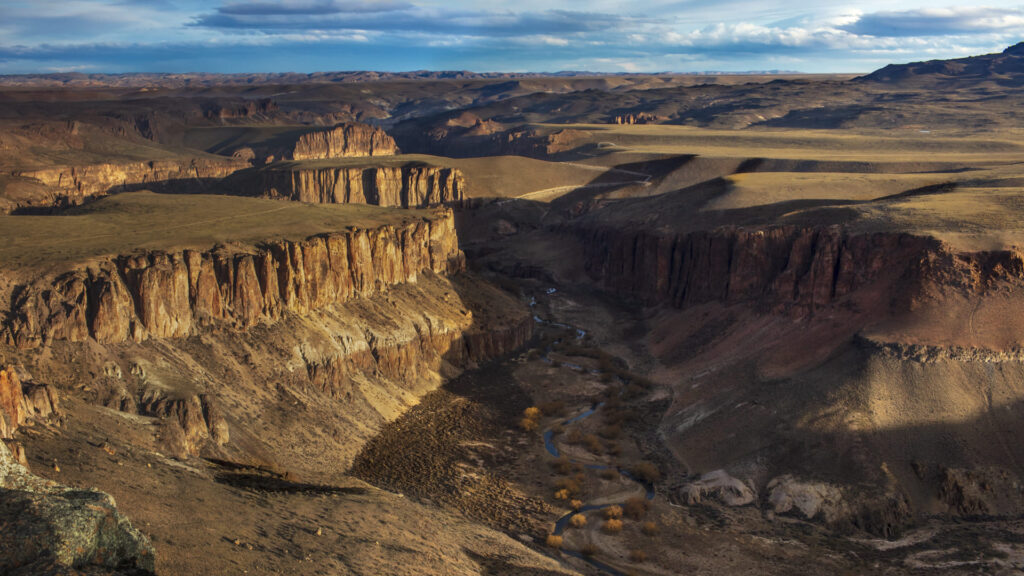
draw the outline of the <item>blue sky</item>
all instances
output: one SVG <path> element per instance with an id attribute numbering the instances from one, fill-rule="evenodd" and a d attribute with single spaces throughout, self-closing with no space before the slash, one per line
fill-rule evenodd
<path id="1" fill-rule="evenodd" d="M 810 72 L 865 72 L 893 62 L 955 57 L 999 51 L 1024 39 L 1024 4 L 997 2 L 979 5 L 937 5 L 933 2 L 849 1 L 818 0 L 811 8 L 793 2 L 734 0 L 653 0 L 645 2 L 590 0 L 491 2 L 456 0 L 231 0 L 226 2 L 185 0 L 0 0 L 0 73 L 91 72 L 299 72 L 346 70 L 411 70 L 536 71 L 583 70 L 609 72 L 795 70 Z"/>

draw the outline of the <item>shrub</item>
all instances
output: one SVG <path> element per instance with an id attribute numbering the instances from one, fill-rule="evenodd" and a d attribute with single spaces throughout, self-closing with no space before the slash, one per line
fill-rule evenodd
<path id="1" fill-rule="evenodd" d="M 579 552 L 585 556 L 592 556 L 596 554 L 598 550 L 595 544 L 589 542 L 580 547 Z"/>
<path id="2" fill-rule="evenodd" d="M 616 479 L 619 475 L 618 471 L 612 468 L 606 468 L 601 470 L 600 474 L 599 474 L 601 478 L 611 481 Z"/>
<path id="3" fill-rule="evenodd" d="M 548 534 L 546 538 L 546 546 L 553 548 L 561 548 L 563 543 L 563 537 L 559 535 L 552 534 Z"/>
<path id="4" fill-rule="evenodd" d="M 651 521 L 643 523 L 641 530 L 643 534 L 649 536 L 655 536 L 658 532 L 658 528 L 657 524 Z"/>
<path id="5" fill-rule="evenodd" d="M 537 430 L 539 427 L 539 423 L 535 420 L 528 418 L 523 418 L 520 422 L 520 426 L 524 431 L 531 432 Z"/>
<path id="6" fill-rule="evenodd" d="M 552 401 L 548 402 L 542 403 L 537 406 L 542 413 L 546 416 L 559 416 L 563 414 L 565 405 L 563 401 Z"/>
<path id="7" fill-rule="evenodd" d="M 551 466 L 558 474 L 567 475 L 574 471 L 573 463 L 569 461 L 570 460 L 564 455 L 556 459 L 551 462 Z"/>
<path id="8" fill-rule="evenodd" d="M 602 512 L 606 519 L 617 519 L 621 518 L 623 514 L 623 508 L 617 505 L 612 505 L 603 509 Z"/>
<path id="9" fill-rule="evenodd" d="M 631 562 L 638 563 L 643 563 L 646 559 L 646 554 L 642 550 L 634 549 L 629 552 L 629 558 Z"/>
<path id="10" fill-rule="evenodd" d="M 570 444 L 574 445 L 578 444 L 582 442 L 584 437 L 582 433 L 579 428 L 572 428 L 566 435 L 566 441 Z"/>
<path id="11" fill-rule="evenodd" d="M 554 496 L 555 500 L 568 500 L 570 496 L 569 489 L 559 489 L 555 491 Z"/>
<path id="12" fill-rule="evenodd" d="M 582 483 L 576 479 L 572 478 L 557 478 L 554 483 L 556 490 L 565 490 L 568 495 L 573 496 L 578 496 L 583 492 Z"/>
<path id="13" fill-rule="evenodd" d="M 603 530 L 607 533 L 611 534 L 615 534 L 621 532 L 623 528 L 623 524 L 622 520 L 613 518 L 613 519 L 606 520 L 603 526 Z"/>
<path id="14" fill-rule="evenodd" d="M 526 419 L 536 420 L 540 418 L 542 414 L 541 409 L 535 406 L 532 406 L 525 409 L 523 414 Z"/>
<path id="15" fill-rule="evenodd" d="M 610 455 L 615 456 L 619 456 L 621 453 L 621 447 L 617 443 L 613 442 L 609 442 L 606 448 L 606 452 Z"/>
<path id="16" fill-rule="evenodd" d="M 588 434 L 584 436 L 583 441 L 584 444 L 589 451 L 597 455 L 601 455 L 603 452 L 603 446 L 600 440 L 596 435 L 592 434 Z"/>
<path id="17" fill-rule="evenodd" d="M 601 427 L 599 431 L 600 436 L 607 439 L 615 439 L 621 436 L 622 429 L 620 425 L 616 424 Z"/>
<path id="18" fill-rule="evenodd" d="M 587 519 L 585 515 L 577 513 L 570 517 L 569 522 L 570 526 L 577 529 L 582 528 L 587 525 Z"/>
<path id="19" fill-rule="evenodd" d="M 630 471 L 633 476 L 639 480 L 651 483 L 657 482 L 661 477 L 657 466 L 650 462 L 642 461 L 632 467 Z"/>
<path id="20" fill-rule="evenodd" d="M 623 507 L 624 515 L 635 520 L 641 520 L 649 509 L 649 502 L 643 497 L 638 496 L 629 498 L 625 503 Z"/>
<path id="21" fill-rule="evenodd" d="M 584 504 L 583 501 L 577 499 L 573 499 L 571 502 L 571 506 L 574 510 L 578 511 L 582 508 Z"/>

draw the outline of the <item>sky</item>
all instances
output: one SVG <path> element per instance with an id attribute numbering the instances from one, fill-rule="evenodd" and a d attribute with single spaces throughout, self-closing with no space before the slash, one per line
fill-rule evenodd
<path id="1" fill-rule="evenodd" d="M 984 6 L 919 2 L 817 0 L 813 3 L 737 0 L 652 0 L 641 2 L 598 0 L 528 0 L 483 2 L 467 0 L 206 0 L 0 0 L 0 74 L 71 72 L 207 72 L 230 73 L 268 72 L 456 70 L 515 72 L 591 71 L 596 72 L 683 72 L 780 70 L 810 72 L 868 72 L 887 64 L 997 52 L 1024 39 L 1024 4 L 992 1 Z"/>

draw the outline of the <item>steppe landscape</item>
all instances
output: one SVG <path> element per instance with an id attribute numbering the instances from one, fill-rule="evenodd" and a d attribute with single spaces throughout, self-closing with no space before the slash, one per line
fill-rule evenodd
<path id="1" fill-rule="evenodd" d="M 568 74 L 380 73 L 266 74 L 43 74 L 0 76 L 0 571 L 14 575 L 381 574 L 605 575 L 1018 574 L 1024 572 L 1024 184 L 1024 43 L 997 54 L 888 66 L 870 74 Z"/>

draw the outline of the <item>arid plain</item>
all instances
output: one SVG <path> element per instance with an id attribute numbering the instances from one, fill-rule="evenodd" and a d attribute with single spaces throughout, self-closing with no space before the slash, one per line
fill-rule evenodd
<path id="1" fill-rule="evenodd" d="M 1024 127 L 1018 101 L 1024 74 L 1024 45 L 998 53 L 954 61 L 894 65 L 867 76 L 511 75 L 59 75 L 0 77 L 0 500 L 0 572 L 15 574 L 915 574 L 1020 573 L 1024 565 L 1024 327 Z"/>

